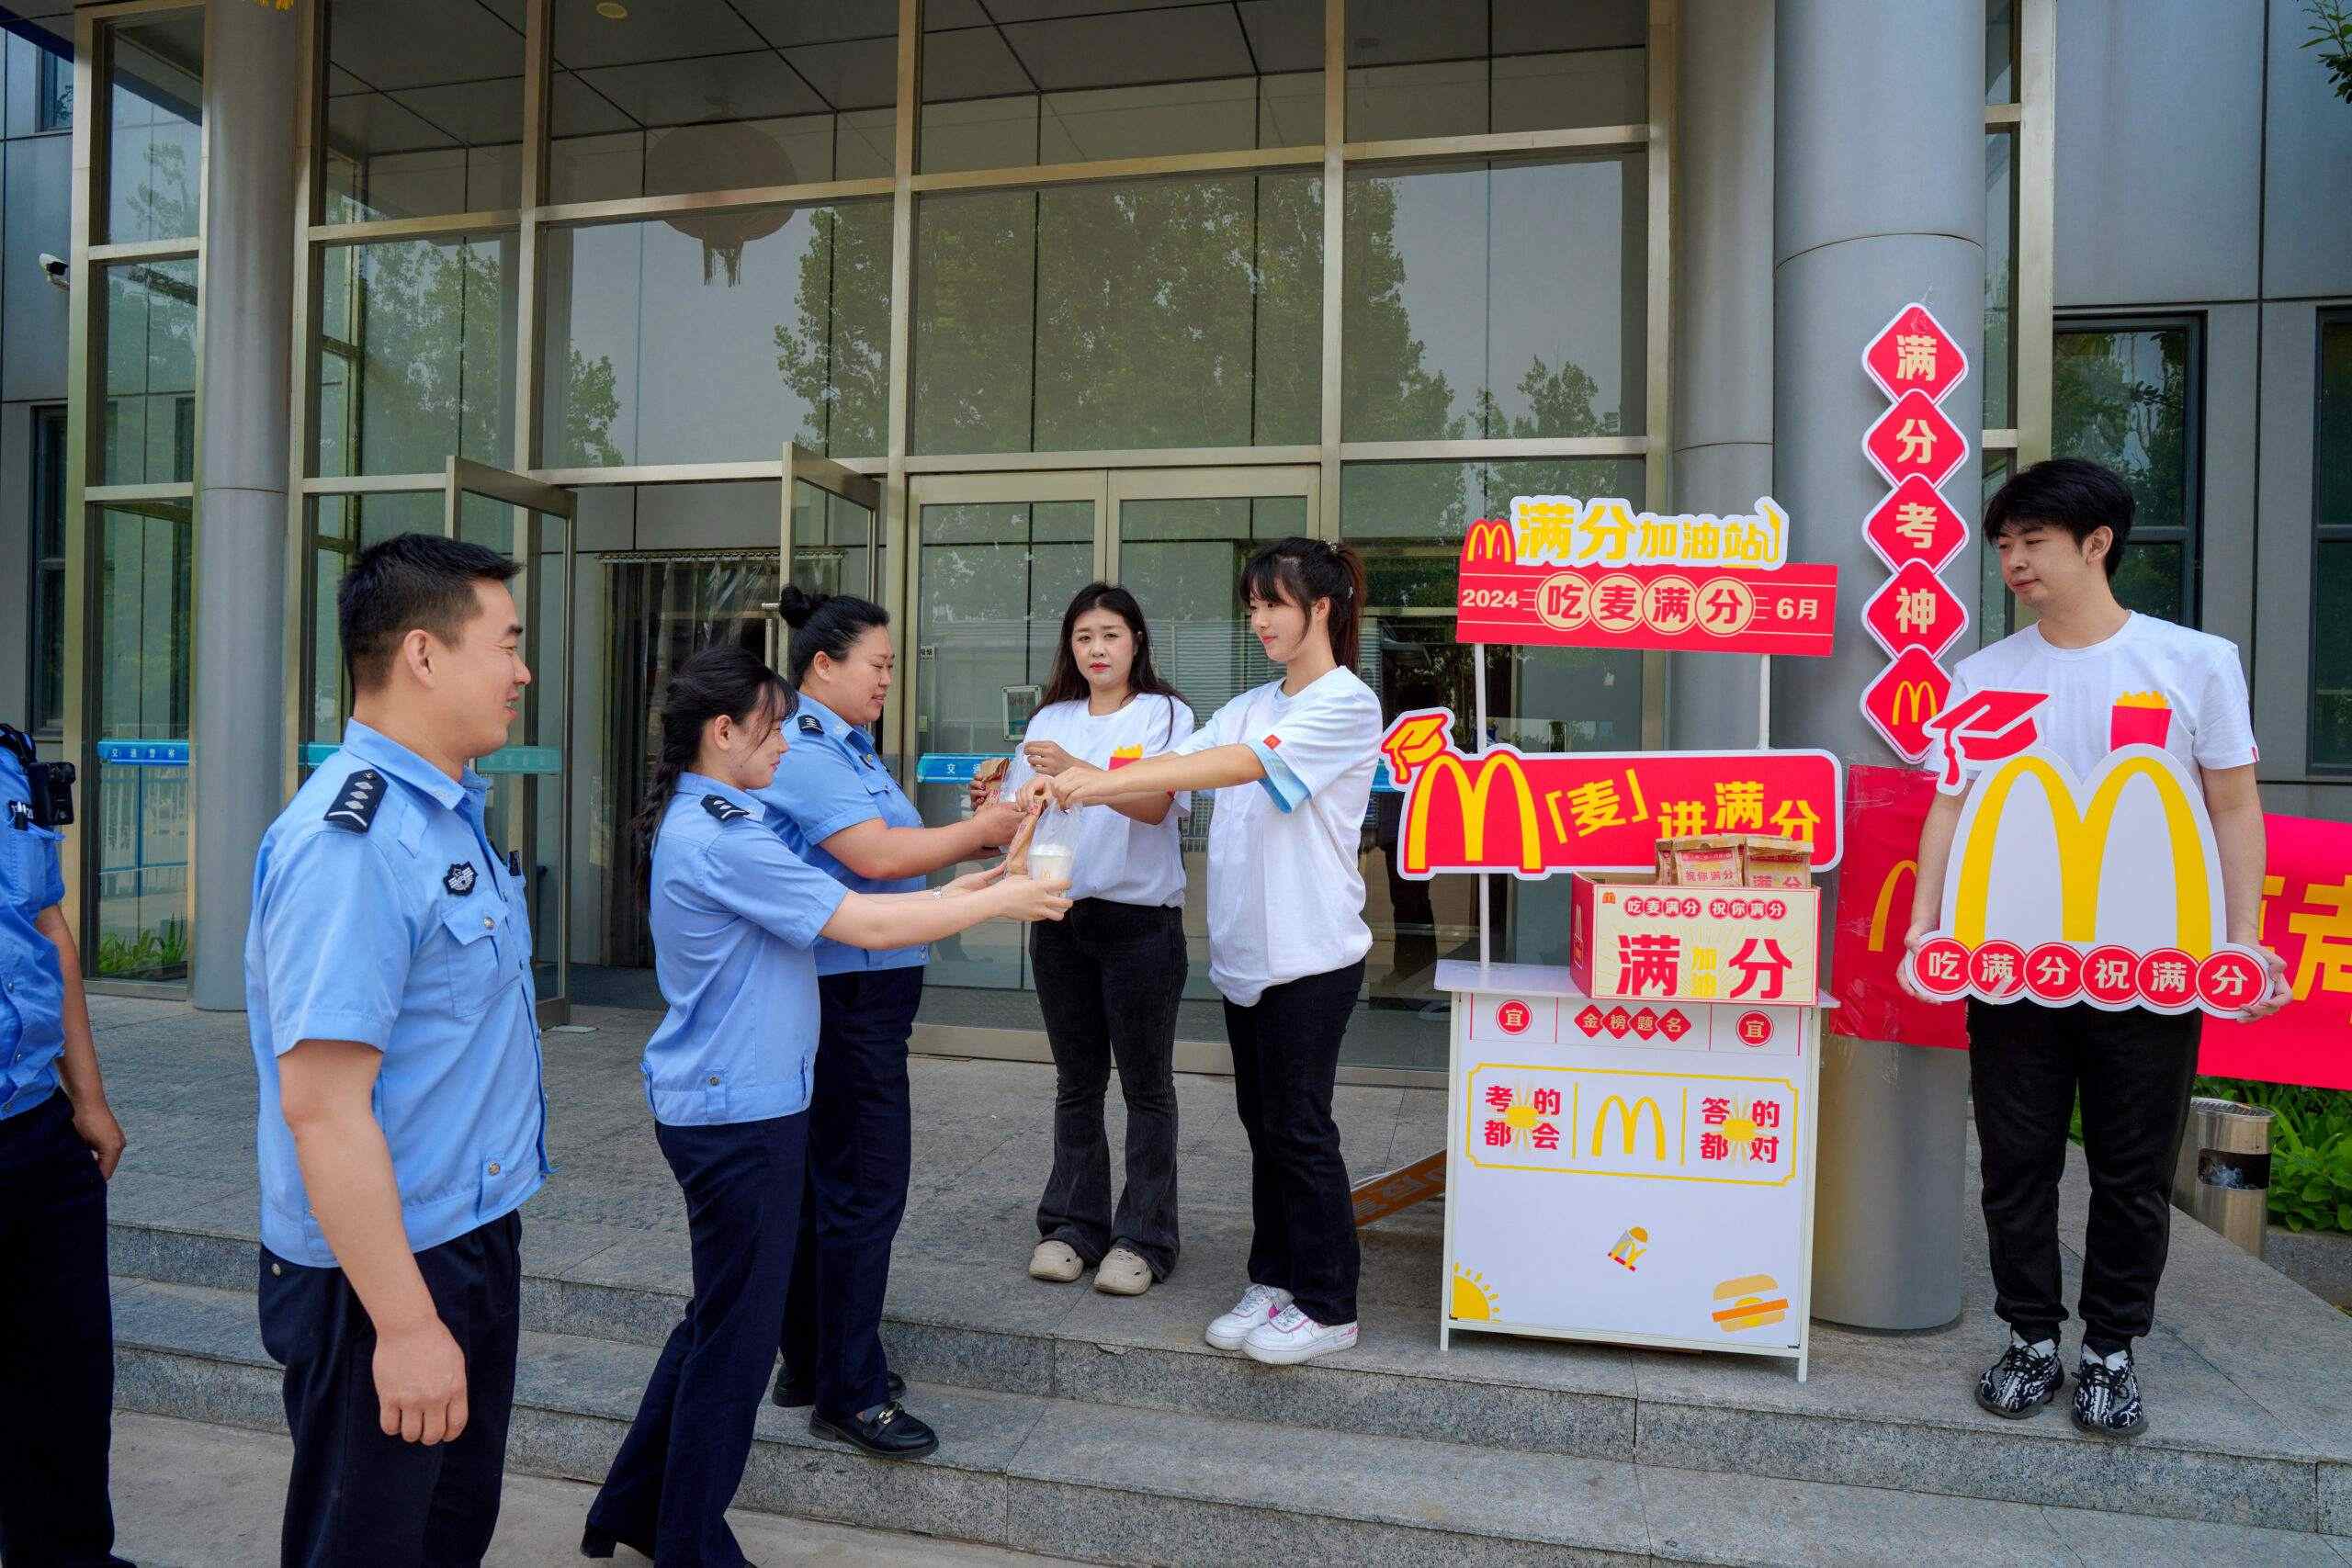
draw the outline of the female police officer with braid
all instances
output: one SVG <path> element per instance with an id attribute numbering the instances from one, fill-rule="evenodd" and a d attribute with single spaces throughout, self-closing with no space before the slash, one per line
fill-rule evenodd
<path id="1" fill-rule="evenodd" d="M 590 1512 L 582 1552 L 605 1557 L 625 1542 L 662 1562 L 732 1568 L 744 1561 L 724 1517 L 747 1461 L 798 1239 L 819 1017 L 818 971 L 811 952 L 820 938 L 861 949 L 899 949 L 955 934 L 992 917 L 1058 919 L 1070 905 L 1058 889 L 991 868 L 931 891 L 880 895 L 853 891 L 794 854 L 768 827 L 753 793 L 769 785 L 790 737 L 794 696 L 774 671 L 743 649 L 718 645 L 693 655 L 673 675 L 662 705 L 662 745 L 650 793 L 633 826 L 650 865 L 650 920 L 666 1015 L 648 1043 L 642 1066 L 660 1145 L 686 1195 L 695 1294 L 661 1355 L 632 1427 Z"/>

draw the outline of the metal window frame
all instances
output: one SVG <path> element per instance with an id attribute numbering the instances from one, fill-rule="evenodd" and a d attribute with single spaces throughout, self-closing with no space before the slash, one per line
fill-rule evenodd
<path id="1" fill-rule="evenodd" d="M 2321 308 L 2316 313 L 2312 341 L 2313 366 L 2312 511 L 2312 519 L 2309 581 L 2315 604 L 2321 551 L 2331 545 L 2352 548 L 2352 515 L 2340 522 L 2327 522 L 2321 513 L 2323 466 L 2320 448 L 2324 431 L 2324 381 L 2322 375 L 2324 337 L 2330 326 L 2352 332 L 2352 304 Z M 2306 640 L 2307 694 L 2304 725 L 2304 775 L 2316 782 L 2336 783 L 2352 774 L 2352 758 L 2321 763 L 2312 756 L 2312 739 L 2318 726 L 2318 664 L 2320 636 L 2315 621 Z"/>
<path id="2" fill-rule="evenodd" d="M 2135 523 L 2132 543 L 2178 543 L 2184 546 L 2181 625 L 2199 626 L 2205 597 L 2203 590 L 2204 529 L 2205 346 L 2207 318 L 2203 311 L 2128 311 L 2093 310 L 2057 316 L 2051 339 L 2054 382 L 2055 338 L 2060 335 L 2089 335 L 2178 331 L 2187 333 L 2184 410 L 2184 525 L 2142 531 Z"/>
<path id="3" fill-rule="evenodd" d="M 92 640 L 100 612 L 97 551 L 101 534 L 91 523 L 98 511 L 173 509 L 188 518 L 193 549 L 202 467 L 200 408 L 191 479 L 167 484 L 102 484 L 103 411 L 94 397 L 105 388 L 105 310 L 96 288 L 110 266 L 174 260 L 194 260 L 198 283 L 192 386 L 200 393 L 204 362 L 206 284 L 203 237 L 209 221 L 210 125 L 199 124 L 195 182 L 198 216 L 195 235 L 164 241 L 93 243 L 108 196 L 111 94 L 99 91 L 111 79 L 114 35 L 123 28 L 175 14 L 206 17 L 206 58 L 213 56 L 208 9 L 202 0 L 119 0 L 76 9 L 70 221 L 66 464 L 65 649 L 61 750 L 85 780 L 83 830 L 66 835 L 59 846 L 68 922 L 85 955 L 97 953 L 96 857 L 85 849 L 102 829 L 96 731 L 102 670 Z M 188 984 L 100 979 L 91 956 L 86 987 L 95 993 L 185 998 Z M 193 925 L 193 879 L 182 915 Z"/>
<path id="4" fill-rule="evenodd" d="M 73 664 L 72 643 L 65 634 L 64 594 L 61 592 L 61 621 L 55 631 L 61 643 L 58 664 L 59 712 L 44 713 L 36 704 L 43 684 L 44 648 L 51 629 L 43 612 L 42 581 L 51 570 L 64 578 L 73 548 L 71 541 L 67 447 L 71 413 L 68 404 L 45 402 L 29 405 L 28 531 L 27 543 L 28 579 L 34 590 L 28 615 L 27 661 L 27 728 L 37 739 L 62 739 L 63 696 L 70 684 L 65 672 Z M 56 491 L 57 553 L 51 555 L 42 550 L 42 536 L 50 520 L 44 494 L 54 485 Z M 57 431 L 53 456 L 46 431 Z"/>

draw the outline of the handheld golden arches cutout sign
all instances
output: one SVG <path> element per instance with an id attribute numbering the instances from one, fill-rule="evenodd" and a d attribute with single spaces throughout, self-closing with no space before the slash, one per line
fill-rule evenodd
<path id="1" fill-rule="evenodd" d="M 2065 1005 L 2235 1015 L 2262 998 L 2270 977 L 2260 953 L 2228 941 L 2218 846 L 2197 777 L 2165 747 L 2141 741 L 2118 745 L 2084 778 L 2039 743 L 2030 715 L 2042 694 L 1984 692 L 1939 719 L 1950 778 L 1974 773 L 1954 835 L 1938 926 L 1906 959 L 1917 988 L 1934 998 Z"/>

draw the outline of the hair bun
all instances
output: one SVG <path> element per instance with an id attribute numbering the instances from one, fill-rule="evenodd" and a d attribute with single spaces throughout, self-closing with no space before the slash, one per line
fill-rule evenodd
<path id="1" fill-rule="evenodd" d="M 781 592 L 778 605 L 779 614 L 788 626 L 797 628 L 804 626 L 832 595 L 827 594 L 810 595 L 797 585 L 787 584 Z"/>

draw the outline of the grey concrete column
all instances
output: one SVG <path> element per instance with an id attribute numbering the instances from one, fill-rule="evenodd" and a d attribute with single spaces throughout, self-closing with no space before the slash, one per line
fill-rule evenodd
<path id="1" fill-rule="evenodd" d="M 1678 239 L 1674 297 L 1672 510 L 1693 512 L 1745 510 L 1773 487 L 1773 0 L 1687 0 L 1681 10 L 1676 132 Z M 1754 744 L 1762 664 L 1744 655 L 1669 655 L 1668 742 L 1679 750 Z"/>
<path id="2" fill-rule="evenodd" d="M 1860 607 L 1886 574 L 1859 535 L 1862 516 L 1886 488 L 1860 454 L 1860 438 L 1887 402 L 1858 364 L 1862 344 L 1906 301 L 1923 300 L 1980 364 L 1984 280 L 1983 0 L 1930 0 L 1894 6 L 1876 0 L 1780 0 L 1775 30 L 1774 494 L 1792 517 L 1792 556 L 1841 567 L 1838 649 L 1833 657 L 1774 661 L 1775 741 L 1828 749 L 1853 764 L 1896 761 L 1859 713 L 1859 694 L 1887 660 L 1860 624 Z M 1825 1052 L 1814 1298 L 1816 1316 L 1879 1329 L 1922 1329 L 1952 1321 L 1961 1309 L 1962 1249 L 1966 1060 L 1962 1053 L 1835 1038 Z M 1973 376 L 1946 405 L 1972 441 L 1981 426 L 1981 378 Z M 1980 472 L 1974 457 L 1944 488 L 1963 517 L 1978 514 Z M 1973 546 L 1945 570 L 1950 583 L 1974 582 Z"/>
<path id="3" fill-rule="evenodd" d="M 202 107 L 208 142 L 201 376 L 198 397 L 202 431 L 197 489 L 192 741 L 193 1003 L 202 1010 L 243 1009 L 243 956 L 255 848 L 281 802 L 286 616 L 296 612 L 286 592 L 292 262 L 301 54 L 300 13 L 242 0 L 210 0 Z"/>

